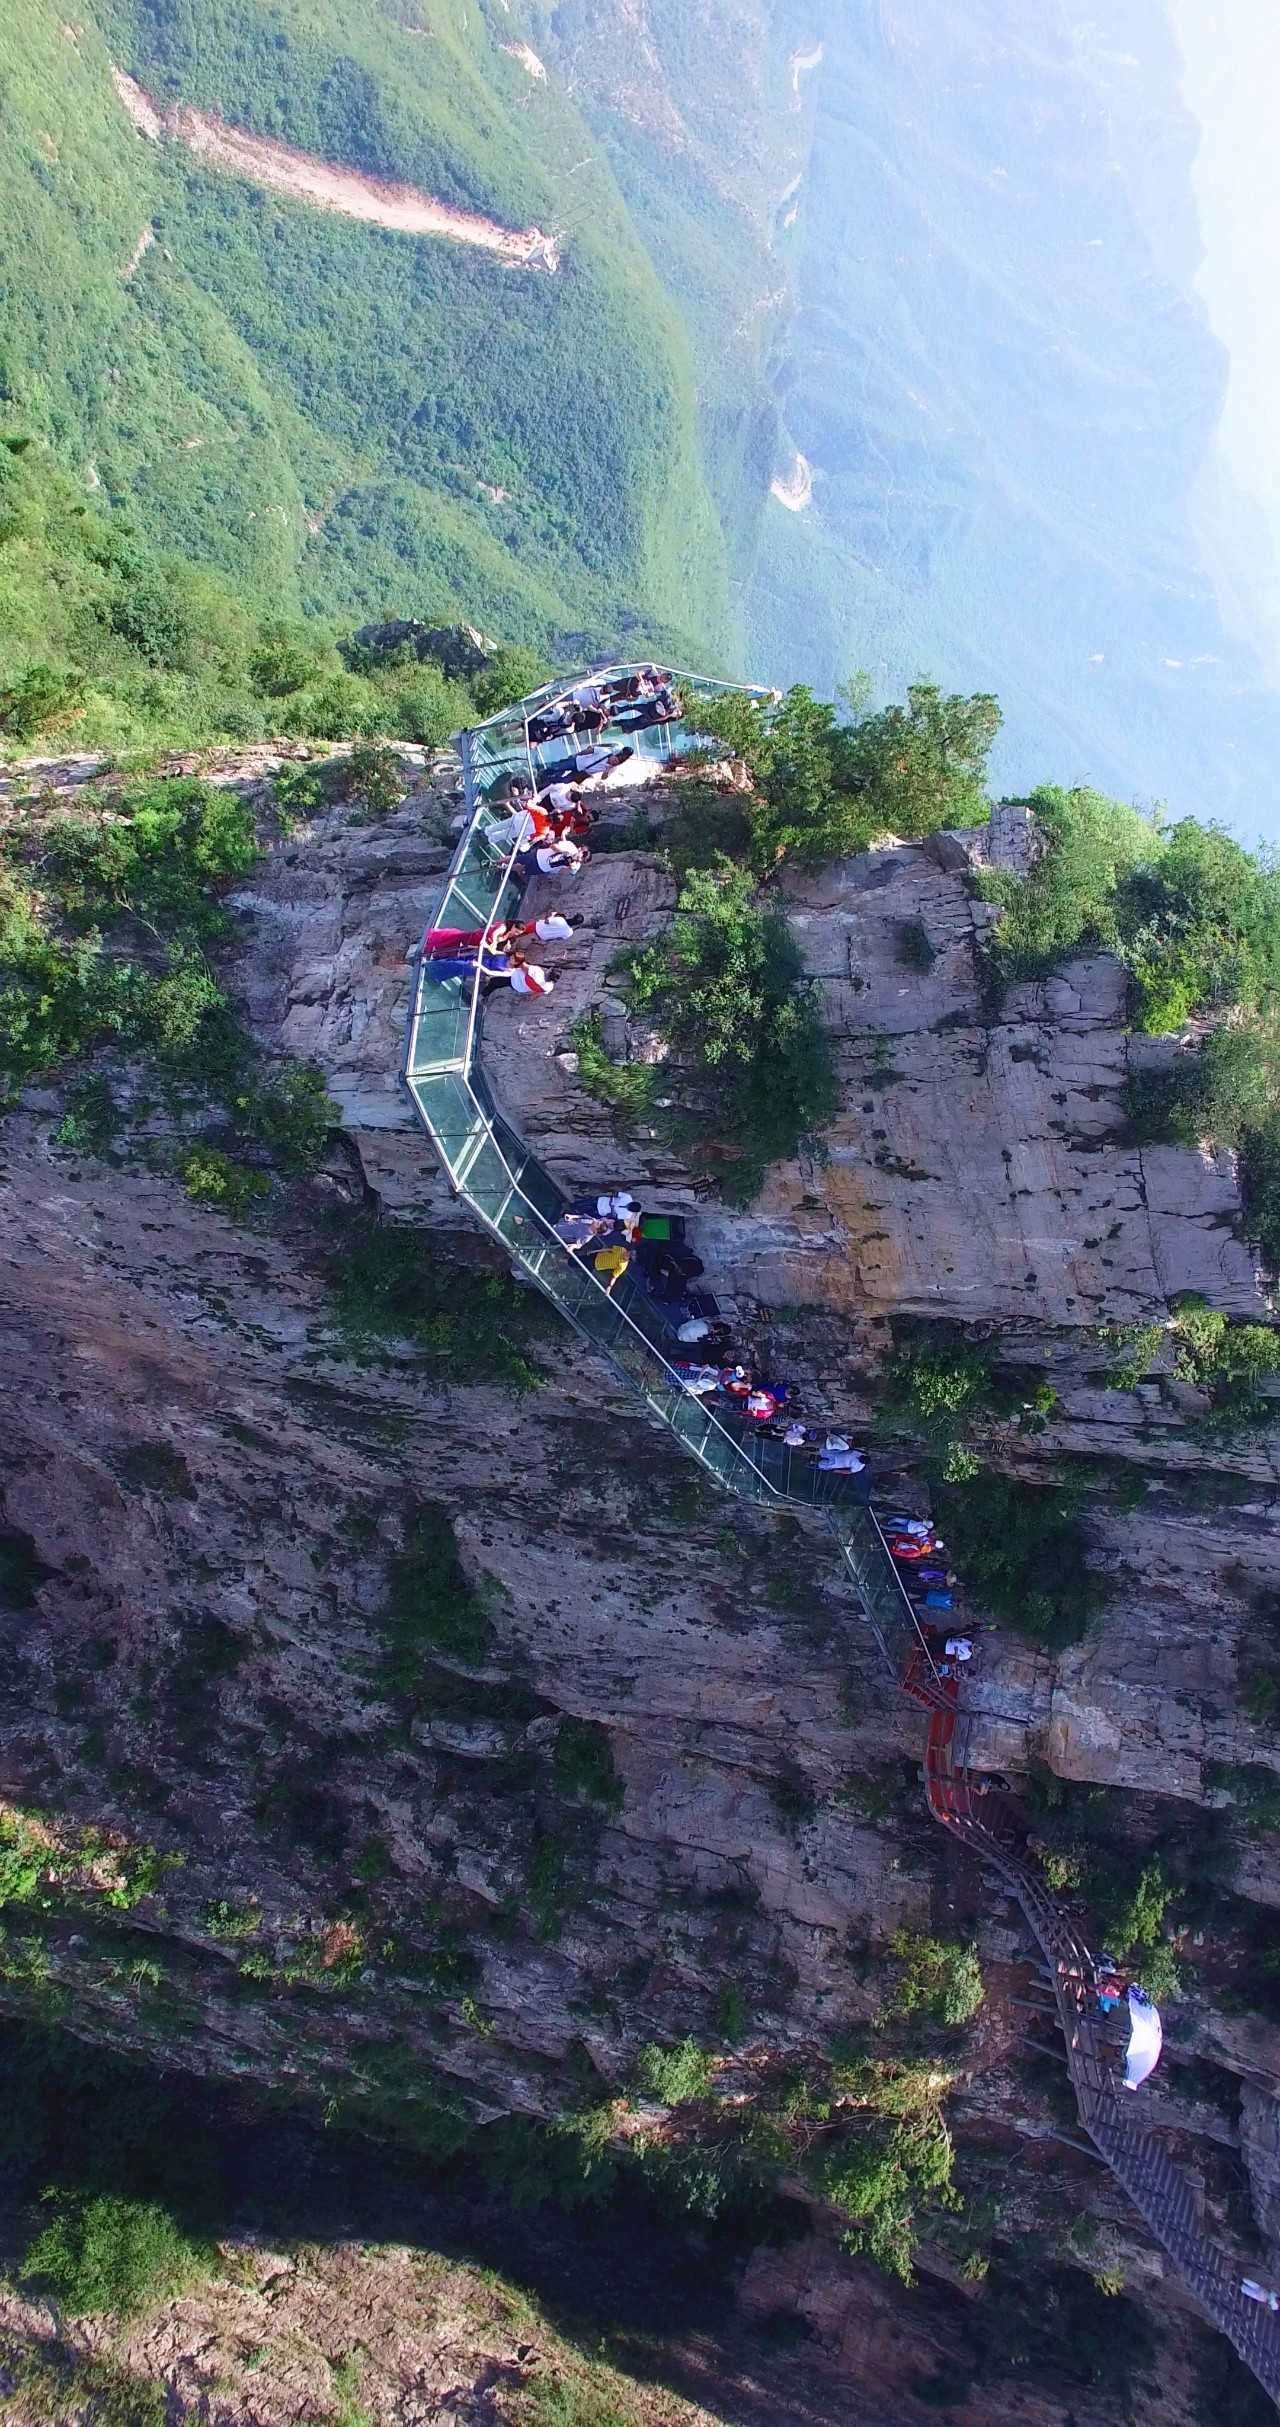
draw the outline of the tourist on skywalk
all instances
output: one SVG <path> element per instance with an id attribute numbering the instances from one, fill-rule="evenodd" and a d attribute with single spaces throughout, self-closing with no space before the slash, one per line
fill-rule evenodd
<path id="1" fill-rule="evenodd" d="M 621 744 L 611 751 L 599 746 L 575 752 L 571 757 L 562 760 L 546 772 L 547 782 L 564 781 L 582 783 L 590 779 L 602 780 L 635 755 L 631 745 Z"/>
<path id="2" fill-rule="evenodd" d="M 933 1531 L 932 1520 L 909 1515 L 895 1513 L 880 1515 L 879 1521 L 886 1536 L 892 1534 L 920 1538 L 931 1536 Z"/>
<path id="3" fill-rule="evenodd" d="M 719 1318 L 686 1312 L 677 1327 L 676 1337 L 683 1343 L 703 1343 L 706 1355 L 720 1350 L 722 1362 L 732 1362 L 729 1352 L 732 1335 L 730 1324 Z"/>
<path id="4" fill-rule="evenodd" d="M 577 788 L 564 781 L 554 781 L 540 790 L 538 796 L 538 806 L 548 819 L 569 815 L 581 809 L 583 805 L 581 795 Z"/>
<path id="5" fill-rule="evenodd" d="M 542 803 L 530 800 L 516 805 L 505 818 L 495 821 L 487 830 L 487 839 L 504 853 L 519 847 L 523 850 L 551 833 L 551 817 Z"/>
<path id="6" fill-rule="evenodd" d="M 1239 2288 L 1245 2297 L 1264 2306 L 1273 2314 L 1280 2313 L 1280 2293 L 1273 2289 L 1268 2289 L 1252 2278 L 1243 2277 Z"/>
<path id="7" fill-rule="evenodd" d="M 922 1539 L 914 1535 L 896 1534 L 886 1534 L 887 1546 L 895 1561 L 915 1563 L 930 1557 L 935 1552 L 945 1549 L 945 1542 L 930 1532 Z"/>
<path id="8" fill-rule="evenodd" d="M 652 665 L 646 665 L 629 674 L 618 675 L 607 680 L 600 687 L 611 702 L 635 701 L 652 696 L 659 686 L 658 669 Z"/>
<path id="9" fill-rule="evenodd" d="M 840 1447 L 833 1447 L 829 1438 L 819 1451 L 816 1463 L 818 1472 L 854 1474 L 864 1471 L 866 1464 L 865 1456 L 846 1442 Z"/>
<path id="10" fill-rule="evenodd" d="M 527 882 L 535 873 L 551 877 L 565 874 L 577 875 L 591 854 L 570 839 L 541 841 L 523 851 L 514 864 L 514 872 L 520 882 Z"/>
<path id="11" fill-rule="evenodd" d="M 591 1211 L 584 1211 L 578 1206 L 571 1206 L 553 1225 L 556 1235 L 566 1244 L 575 1250 L 592 1243 L 602 1244 L 612 1235 L 615 1226 L 610 1218 Z"/>
<path id="12" fill-rule="evenodd" d="M 486 990 L 495 985 L 515 982 L 518 967 L 510 955 L 471 951 L 432 954 L 424 957 L 421 965 L 424 978 L 433 983 L 441 984 L 452 978 L 468 980 L 480 973 Z"/>
<path id="13" fill-rule="evenodd" d="M 486 977 L 484 984 L 484 992 L 486 996 L 505 985 L 510 987 L 513 993 L 524 998 L 541 998 L 554 990 L 555 977 L 539 965 L 512 960 L 505 973 Z"/>
<path id="14" fill-rule="evenodd" d="M 512 924 L 506 931 L 510 940 L 532 938 L 542 943 L 567 941 L 584 924 L 583 913 L 566 915 L 553 911 L 519 924 Z"/>
<path id="15" fill-rule="evenodd" d="M 774 1391 L 764 1384 L 759 1384 L 748 1393 L 743 1405 L 746 1415 L 762 1424 L 772 1421 L 778 1411 L 778 1400 Z"/>
<path id="16" fill-rule="evenodd" d="M 621 1244 L 611 1244 L 603 1247 L 593 1255 L 593 1267 L 598 1276 L 605 1280 L 607 1291 L 610 1295 L 630 1266 L 632 1259 L 629 1249 Z"/>
<path id="17" fill-rule="evenodd" d="M 721 1390 L 732 1398 L 745 1401 L 749 1397 L 753 1384 L 751 1373 L 745 1365 L 735 1362 L 720 1369 L 719 1382 Z"/>
<path id="18" fill-rule="evenodd" d="M 528 721 L 528 736 L 531 743 L 537 745 L 562 737 L 573 730 L 574 716 L 570 702 L 560 700 L 548 704 L 531 715 Z"/>
<path id="19" fill-rule="evenodd" d="M 676 1362 L 672 1368 L 680 1377 L 683 1387 L 694 1396 L 704 1396 L 714 1394 L 718 1387 L 718 1369 L 714 1366 Z"/>

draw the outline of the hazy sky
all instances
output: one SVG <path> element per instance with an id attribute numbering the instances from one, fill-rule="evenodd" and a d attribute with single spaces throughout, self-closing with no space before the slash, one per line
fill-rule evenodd
<path id="1" fill-rule="evenodd" d="M 1206 254 L 1199 284 L 1216 333 L 1230 352 L 1230 389 L 1219 434 L 1217 478 L 1206 484 L 1201 504 L 1225 607 L 1233 622 L 1242 618 L 1280 672 L 1280 444 L 1277 440 L 1277 401 L 1280 389 L 1280 17 L 1278 0 L 1172 0 L 1172 17 L 1185 59 L 1184 94 L 1203 131 L 1194 181 Z"/>

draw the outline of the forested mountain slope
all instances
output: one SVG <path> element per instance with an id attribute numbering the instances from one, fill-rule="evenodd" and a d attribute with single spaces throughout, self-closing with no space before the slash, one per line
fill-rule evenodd
<path id="1" fill-rule="evenodd" d="M 159 10 L 138 0 L 100 0 L 71 26 L 51 0 L 23 0 L 0 39 L 0 81 L 6 125 L 0 271 L 9 301 L 0 367 L 7 423 L 46 439 L 107 503 L 131 503 L 159 541 L 227 570 L 251 599 L 330 612 L 375 611 L 392 602 L 488 620 L 514 638 L 567 630 L 615 636 L 634 615 L 726 645 L 723 550 L 700 470 L 687 347 L 592 134 L 561 87 L 520 55 L 517 17 L 419 5 L 183 0 Z M 555 269 L 510 263 L 462 242 L 392 233 L 274 193 L 134 124 L 112 76 L 116 65 L 163 111 L 189 110 L 517 229 L 571 227 Z"/>

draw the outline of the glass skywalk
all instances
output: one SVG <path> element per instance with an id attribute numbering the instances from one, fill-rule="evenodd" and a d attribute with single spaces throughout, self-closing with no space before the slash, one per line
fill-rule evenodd
<path id="1" fill-rule="evenodd" d="M 402 1076 L 455 1191 L 473 1209 L 525 1274 L 610 1361 L 628 1385 L 720 1485 L 756 1503 L 804 1502 L 825 1509 L 863 1609 L 896 1676 L 922 1647 L 918 1625 L 867 1501 L 863 1478 L 819 1473 L 812 1459 L 690 1395 L 673 1365 L 679 1349 L 661 1311 L 646 1294 L 633 1268 L 610 1294 L 591 1268 L 556 1235 L 554 1227 L 569 1199 L 507 1123 L 493 1099 L 481 1063 L 483 1007 L 478 979 L 429 982 L 418 965 Z M 545 763 L 565 755 L 565 743 L 529 747 L 528 717 L 564 690 L 552 684 L 460 738 L 467 821 L 429 925 L 475 929 L 516 913 L 520 891 L 513 850 L 493 841 L 512 778 L 545 781 Z M 697 744 L 696 702 L 745 687 L 660 669 L 677 687 L 686 713 L 678 723 L 638 732 L 608 725 L 597 738 L 602 749 L 626 740 L 635 752 L 620 776 L 641 783 L 656 765 Z M 640 669 L 612 666 L 590 677 L 602 681 Z"/>

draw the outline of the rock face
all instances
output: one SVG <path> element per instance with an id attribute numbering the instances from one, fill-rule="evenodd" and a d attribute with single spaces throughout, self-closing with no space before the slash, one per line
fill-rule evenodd
<path id="1" fill-rule="evenodd" d="M 320 1062 L 345 1124 L 327 1180 L 250 1238 L 180 1194 L 157 1153 L 107 1166 L 56 1147 L 57 1099 L 34 1096 L 7 1122 L 0 1254 L 9 1360 L 0 1527 L 34 1550 L 33 1582 L 1 1612 L 0 1795 L 179 1857 L 138 1915 L 181 1989 L 124 1981 L 72 1920 L 50 1933 L 51 1976 L 74 1992 L 76 2027 L 192 2064 L 401 2107 L 404 2054 L 480 2114 L 561 2106 L 575 2049 L 617 2086 L 643 2039 L 707 2035 L 730 1988 L 770 2048 L 819 2048 L 871 2008 L 848 1947 L 973 1915 L 989 1957 L 1010 1963 L 1020 1943 L 921 1813 L 912 1772 L 918 1732 L 867 1653 L 822 1534 L 718 1501 L 570 1335 L 547 1332 L 548 1385 L 528 1400 L 455 1368 L 429 1380 L 409 1351 L 344 1347 L 323 1284 L 322 1208 L 369 1200 L 438 1234 L 441 1252 L 482 1263 L 397 1084 L 415 944 L 451 846 L 452 798 L 424 789 L 376 829 L 332 814 L 277 846 L 235 896 L 234 986 L 264 1043 Z M 974 840 L 944 836 L 787 881 L 787 904 L 835 1037 L 843 1107 L 826 1162 L 781 1169 L 747 1215 L 730 1217 L 655 1139 L 625 1142 L 577 1077 L 569 1032 L 580 1009 L 601 1009 L 611 1052 L 655 1050 L 628 1022 L 610 961 L 669 915 L 673 885 L 651 854 L 598 854 L 572 891 L 585 916 L 549 1005 L 496 999 L 486 1014 L 485 1059 L 499 1104 L 566 1183 L 620 1182 L 695 1210 L 708 1273 L 745 1326 L 766 1327 L 831 1412 L 857 1423 L 892 1311 L 960 1318 L 1052 1366 L 1062 1405 L 1037 1444 L 992 1444 L 1019 1463 L 1086 1451 L 1148 1470 L 1143 1509 L 1091 1516 L 1092 1558 L 1114 1578 L 1108 1611 L 1079 1650 L 1054 1660 L 1000 1636 L 984 1664 L 985 1755 L 1015 1769 L 1038 1747 L 1065 1775 L 1202 1802 L 1206 1761 L 1275 1762 L 1270 1739 L 1241 1716 L 1240 1680 L 1261 1594 L 1280 1592 L 1275 1465 L 1265 1435 L 1214 1453 L 1242 1505 L 1194 1510 L 1173 1487 L 1203 1457 L 1167 1393 L 1151 1405 L 1100 1387 L 1092 1327 L 1151 1316 L 1186 1287 L 1241 1315 L 1266 1310 L 1230 1164 L 1122 1143 L 1119 1100 L 1129 1054 L 1118 969 L 1097 956 L 995 1009 L 984 999 L 973 946 L 985 915 L 966 884 Z M 394 1562 L 423 1502 L 446 1511 L 494 1636 L 479 1676 L 427 1651 L 437 1699 L 406 1722 L 385 1665 Z M 1270 2042 L 1202 2014 L 1209 2045 L 1250 2090 L 1239 2129 L 1265 2232 L 1280 2211 Z M 876 2290 L 826 2245 L 803 2293 L 838 2344 L 913 2331 L 898 2288 Z M 617 1812 L 591 1811 L 557 1785 L 550 1753 L 565 1715 L 605 1727 L 623 1793 Z M 1009 2138 L 1037 2130 L 1025 2093 L 998 2090 L 999 2033 L 970 2087 Z M 255 1991 L 215 1915 L 247 1909 L 270 1977 Z M 1241 1893 L 1274 1903 L 1265 1863 L 1235 1849 Z M 860 1816 L 866 1783 L 906 1760 L 877 1821 Z M 305 1938 L 320 1987 L 297 1997 L 287 1976 Z M 443 1930 L 468 1953 L 466 1974 L 430 1968 Z M 935 954 L 925 972 L 904 961 L 903 931 L 923 927 Z M 331 1953 L 354 1914 L 367 1971 Z"/>

